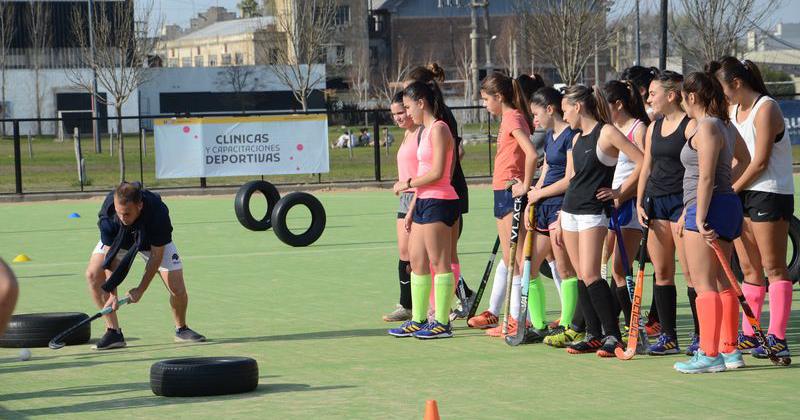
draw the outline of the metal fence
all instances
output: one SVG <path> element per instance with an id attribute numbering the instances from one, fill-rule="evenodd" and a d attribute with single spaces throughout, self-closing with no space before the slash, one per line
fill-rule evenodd
<path id="1" fill-rule="evenodd" d="M 37 118 L 0 120 L 0 127 L 5 136 L 0 137 L 0 195 L 62 192 L 107 191 L 120 181 L 120 168 L 118 152 L 120 137 L 107 133 L 100 134 L 100 148 L 96 147 L 92 132 L 86 130 L 93 118 L 89 116 L 72 116 L 68 118 Z M 293 114 L 328 114 L 328 142 L 332 145 L 345 130 L 351 130 L 356 138 L 363 127 L 370 135 L 369 143 L 341 149 L 330 148 L 330 173 L 295 175 L 271 175 L 265 178 L 275 184 L 328 184 L 395 180 L 397 176 L 395 154 L 402 140 L 402 130 L 393 125 L 389 110 L 301 111 Z M 152 128 L 154 119 L 198 117 L 286 115 L 291 113 L 256 112 L 250 113 L 170 114 L 112 117 L 105 118 L 109 130 L 114 130 L 119 121 L 127 126 L 129 132 L 121 136 L 125 151 L 126 180 L 141 180 L 148 188 L 170 189 L 237 186 L 258 176 L 207 178 L 156 179 L 155 174 L 155 152 Z M 465 155 L 461 163 L 468 178 L 491 176 L 494 153 L 493 143 L 497 125 L 482 107 L 454 107 L 453 111 L 459 123 L 459 132 L 464 141 Z M 41 126 L 52 134 L 36 135 Z M 385 142 L 387 133 L 393 137 L 394 142 Z M 70 128 L 63 129 L 67 121 Z"/>

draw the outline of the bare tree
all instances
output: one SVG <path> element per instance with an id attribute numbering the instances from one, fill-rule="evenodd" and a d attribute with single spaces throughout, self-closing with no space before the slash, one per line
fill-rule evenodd
<path id="1" fill-rule="evenodd" d="M 8 56 L 10 55 L 10 49 L 15 27 L 14 10 L 13 3 L 5 1 L 0 1 L 0 118 L 4 118 L 6 113 L 4 105 L 6 101 L 6 73 Z M 5 136 L 6 132 L 6 126 L 4 122 L 0 126 L 0 135 Z"/>
<path id="2" fill-rule="evenodd" d="M 308 109 L 308 100 L 313 90 L 325 79 L 325 75 L 314 71 L 314 64 L 325 63 L 328 45 L 336 29 L 335 14 L 338 2 L 333 0 L 287 0 L 284 7 L 275 11 L 275 28 L 270 28 L 267 21 L 263 21 L 259 30 L 274 35 L 256 39 L 257 47 L 261 49 L 266 57 L 272 57 L 272 69 L 277 78 L 293 91 L 294 96 L 304 111 Z M 276 44 L 281 46 L 275 48 Z"/>
<path id="3" fill-rule="evenodd" d="M 113 106 L 118 117 L 122 117 L 122 107 L 148 78 L 150 73 L 146 65 L 154 50 L 157 42 L 156 31 L 162 25 L 152 17 L 153 5 L 152 0 L 145 1 L 139 0 L 134 7 L 134 1 L 118 2 L 96 2 L 97 11 L 94 15 L 93 31 L 95 48 L 94 55 L 89 47 L 89 34 L 86 19 L 79 8 L 74 8 L 72 16 L 73 34 L 81 52 L 81 59 L 89 69 L 96 71 L 98 84 L 108 93 L 107 99 L 93 91 L 91 72 L 76 68 L 66 70 L 67 76 L 73 84 L 95 96 L 97 100 L 107 105 Z M 122 119 L 117 118 L 118 151 L 121 182 L 125 179 L 125 164 Z"/>
<path id="4" fill-rule="evenodd" d="M 734 53 L 737 46 L 737 42 L 745 37 L 748 31 L 755 29 L 767 21 L 770 16 L 780 4 L 780 0 L 680 0 L 677 5 L 673 2 L 671 33 L 677 45 L 687 54 L 696 61 L 697 66 L 702 67 L 703 63 Z"/>
<path id="5" fill-rule="evenodd" d="M 50 5 L 44 2 L 31 0 L 28 5 L 29 9 L 28 18 L 28 28 L 30 40 L 30 47 L 28 51 L 30 66 L 34 74 L 34 90 L 37 119 L 42 118 L 42 104 L 44 97 L 44 93 L 41 84 L 41 70 L 45 63 L 46 51 L 51 44 L 52 37 L 51 28 L 51 20 Z M 42 135 L 42 122 L 37 120 L 37 126 L 36 135 Z"/>
<path id="6" fill-rule="evenodd" d="M 515 15 L 520 19 L 524 19 L 525 25 L 519 25 L 523 33 L 521 38 L 535 40 L 536 52 L 546 63 L 550 63 L 555 67 L 564 83 L 573 84 L 578 81 L 588 61 L 594 57 L 595 45 L 604 50 L 610 33 L 606 30 L 606 15 L 613 2 L 608 0 L 514 0 Z"/>
<path id="7" fill-rule="evenodd" d="M 396 92 L 402 89 L 402 83 L 411 68 L 410 59 L 408 51 L 404 44 L 399 44 L 393 61 L 385 65 L 380 71 L 380 82 L 375 85 L 376 96 L 383 106 L 390 107 L 392 99 Z"/>
<path id="8" fill-rule="evenodd" d="M 457 76 L 460 81 L 463 81 L 463 89 L 462 96 L 464 105 L 469 105 L 472 97 L 471 62 L 471 52 L 469 42 L 469 40 L 464 39 L 460 48 L 455 50 L 456 66 Z M 468 122 L 474 122 L 475 120 L 476 112 L 469 110 L 463 110 L 462 113 L 461 121 Z"/>
<path id="9" fill-rule="evenodd" d="M 253 66 L 229 66 L 221 69 L 218 75 L 216 83 L 221 89 L 228 89 L 237 94 L 241 112 L 245 112 L 251 103 L 248 99 L 243 98 L 240 94 L 244 92 L 251 92 L 257 88 L 258 80 L 255 76 L 255 72 Z"/>
<path id="10" fill-rule="evenodd" d="M 357 54 L 352 70 L 350 80 L 351 89 L 355 94 L 357 104 L 360 109 L 365 110 L 369 105 L 369 101 L 371 98 L 371 89 L 370 76 L 371 76 L 369 59 L 367 51 L 362 49 Z M 368 118 L 369 112 L 364 112 L 364 124 L 369 125 Z"/>

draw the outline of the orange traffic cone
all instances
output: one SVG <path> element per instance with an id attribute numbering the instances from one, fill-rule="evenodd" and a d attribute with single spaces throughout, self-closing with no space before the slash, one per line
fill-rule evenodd
<path id="1" fill-rule="evenodd" d="M 440 420 L 437 404 L 436 400 L 427 400 L 425 409 L 424 420 Z"/>

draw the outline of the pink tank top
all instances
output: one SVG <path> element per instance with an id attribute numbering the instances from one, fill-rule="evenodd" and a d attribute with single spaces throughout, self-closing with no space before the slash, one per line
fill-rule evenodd
<path id="1" fill-rule="evenodd" d="M 419 163 L 417 156 L 417 152 L 418 146 L 417 141 L 420 128 L 412 133 L 407 133 L 397 153 L 398 180 L 405 182 L 410 178 L 416 177 Z M 413 188 L 407 191 L 413 192 L 417 190 Z"/>
<path id="2" fill-rule="evenodd" d="M 450 146 L 447 151 L 445 165 L 442 177 L 430 184 L 417 187 L 417 198 L 422 199 L 427 199 L 431 198 L 436 199 L 451 200 L 458 199 L 458 196 L 451 184 L 451 169 L 453 157 L 452 138 L 451 139 Z M 417 149 L 418 166 L 417 175 L 421 176 L 425 174 L 432 168 L 433 152 L 430 137 L 431 128 L 438 125 L 444 126 L 446 134 L 450 137 L 450 132 L 446 123 L 442 120 L 438 120 L 429 128 L 423 129 L 420 143 Z"/>

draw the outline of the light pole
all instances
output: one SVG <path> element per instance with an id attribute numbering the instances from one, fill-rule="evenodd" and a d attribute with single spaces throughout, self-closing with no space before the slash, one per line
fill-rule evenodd
<path id="1" fill-rule="evenodd" d="M 635 65 L 641 65 L 641 54 L 640 31 L 640 0 L 636 0 L 635 5 L 635 12 L 636 16 L 635 25 Z"/>
<path id="2" fill-rule="evenodd" d="M 98 110 L 97 91 L 98 87 L 97 82 L 97 74 L 95 62 L 95 53 L 93 12 L 94 4 L 93 0 L 87 0 L 88 14 L 89 46 L 90 47 L 92 74 L 93 74 L 92 85 L 91 100 L 93 137 L 96 153 L 102 153 L 102 145 L 99 132 L 99 126 L 97 118 L 98 114 Z"/>
<path id="3" fill-rule="evenodd" d="M 661 70 L 665 70 L 667 65 L 667 38 L 668 24 L 667 26 L 668 18 L 668 0 L 661 0 L 661 14 L 660 18 L 661 22 L 661 44 L 659 60 L 659 67 Z"/>

